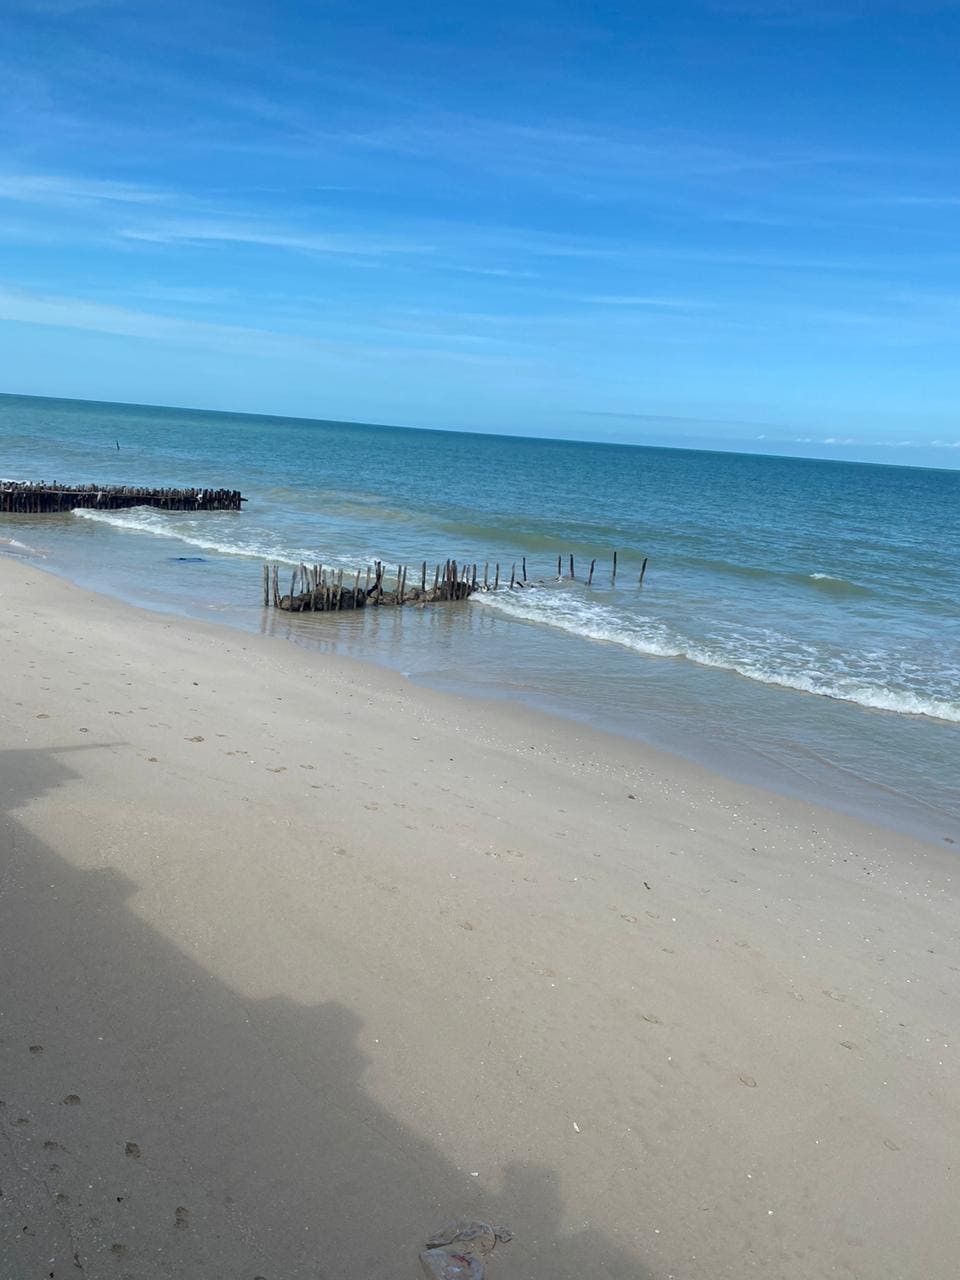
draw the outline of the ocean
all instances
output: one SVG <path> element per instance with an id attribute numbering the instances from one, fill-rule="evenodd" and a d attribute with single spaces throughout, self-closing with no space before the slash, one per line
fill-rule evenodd
<path id="1" fill-rule="evenodd" d="M 241 488 L 249 500 L 242 514 L 131 511 L 0 518 L 0 549 L 126 602 L 287 637 L 305 646 L 382 663 L 421 683 L 474 696 L 509 699 L 649 742 L 725 773 L 939 841 L 960 838 L 960 472 L 412 429 L 0 395 L 0 476 L 13 479 Z M 464 606 L 293 616 L 262 610 L 262 561 L 314 562 L 353 572 L 379 558 L 391 565 L 444 561 L 500 563 L 502 580 L 525 554 L 529 578 L 543 579 L 542 590 L 480 594 Z M 578 577 L 557 580 L 557 557 L 573 554 Z M 612 552 L 619 553 L 616 585 L 610 583 Z M 642 588 L 637 582 L 644 557 L 650 562 Z M 595 557 L 594 584 L 583 581 Z"/>

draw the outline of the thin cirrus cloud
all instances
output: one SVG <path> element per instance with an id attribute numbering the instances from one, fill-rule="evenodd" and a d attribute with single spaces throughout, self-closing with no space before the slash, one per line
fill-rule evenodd
<path id="1" fill-rule="evenodd" d="M 227 204 L 220 192 L 201 194 L 147 187 L 133 183 L 55 174 L 0 173 L 0 201 L 56 214 L 83 208 L 86 220 L 60 219 L 60 234 L 65 241 L 94 238 L 99 244 L 111 239 L 131 244 L 258 247 L 296 253 L 374 258 L 407 256 L 434 257 L 437 267 L 495 278 L 529 281 L 538 275 L 528 265 L 495 261 L 506 256 L 597 259 L 622 253 L 625 249 L 560 235 L 530 232 L 525 229 L 419 219 L 409 227 L 394 218 L 389 235 L 316 228 L 316 222 L 329 214 L 287 203 L 288 221 L 264 219 Z M 42 229 L 38 222 L 21 223 L 13 238 L 35 240 Z M 57 238 L 51 223 L 43 223 L 43 239 Z M 187 208 L 195 217 L 170 216 L 172 210 Z M 305 227 L 289 220 L 289 216 L 310 220 L 314 225 Z M 479 253 L 494 261 L 476 261 Z"/>
<path id="2" fill-rule="evenodd" d="M 587 304 L 605 307 L 667 310 L 672 311 L 696 311 L 713 308 L 718 304 L 700 299 L 650 295 L 601 295 L 580 296 L 576 300 Z"/>
<path id="3" fill-rule="evenodd" d="M 104 333 L 110 335 L 219 351 L 227 354 L 267 358 L 284 356 L 298 360 L 328 359 L 335 364 L 347 360 L 391 359 L 396 356 L 397 347 L 380 344 L 334 340 L 246 325 L 225 324 L 151 312 L 75 297 L 44 294 L 0 286 L 0 321 Z M 423 360 L 517 370 L 529 364 L 528 359 L 505 355 L 403 345 L 404 356 Z"/>
<path id="4" fill-rule="evenodd" d="M 73 204 L 154 205 L 172 202 L 183 197 L 149 189 L 133 183 L 71 177 L 53 174 L 31 173 L 0 173 L 0 199 L 39 206 L 57 206 Z"/>
<path id="5" fill-rule="evenodd" d="M 918 16 L 956 9 L 958 0 L 711 0 L 711 8 L 731 16 L 750 17 L 774 23 L 809 26 L 824 26 L 875 19 L 885 13 Z"/>
<path id="6" fill-rule="evenodd" d="M 253 245 L 312 253 L 375 256 L 394 254 L 427 254 L 433 252 L 433 246 L 425 243 L 375 239 L 337 233 L 300 232 L 241 223 L 206 221 L 171 222 L 124 228 L 119 233 L 126 239 L 171 244 L 177 243 L 196 244 L 212 242 Z"/>
<path id="7" fill-rule="evenodd" d="M 641 179 L 708 178 L 794 169 L 800 170 L 846 164 L 858 158 L 828 149 L 794 148 L 757 149 L 731 146 L 699 136 L 667 130 L 629 131 L 610 129 L 600 131 L 559 123 L 526 123 L 487 117 L 432 113 L 428 116 L 413 116 L 366 128 L 329 129 L 321 134 L 329 144 L 380 151 L 416 159 L 447 162 L 461 168 L 476 168 L 510 175 L 532 183 L 546 182 L 575 190 L 581 181 L 590 180 L 589 195 L 594 199 L 612 188 L 620 191 Z"/>
<path id="8" fill-rule="evenodd" d="M 13 10 L 41 17 L 62 17 L 81 13 L 86 10 L 116 8 L 124 4 L 126 0 L 9 0 Z"/>

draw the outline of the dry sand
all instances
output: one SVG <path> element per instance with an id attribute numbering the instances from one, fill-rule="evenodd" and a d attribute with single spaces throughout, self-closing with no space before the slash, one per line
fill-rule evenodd
<path id="1" fill-rule="evenodd" d="M 960 1268 L 957 855 L 725 781 L 666 756 L 550 718 L 428 693 L 379 670 L 302 651 L 290 644 L 125 609 L 10 560 L 0 560 L 0 1275 L 6 1280 L 88 1277 L 209 1280 L 403 1280 L 417 1275 L 416 1251 L 429 1230 L 462 1213 L 509 1224 L 516 1238 L 493 1255 L 490 1280 L 698 1280 L 953 1279 Z"/>

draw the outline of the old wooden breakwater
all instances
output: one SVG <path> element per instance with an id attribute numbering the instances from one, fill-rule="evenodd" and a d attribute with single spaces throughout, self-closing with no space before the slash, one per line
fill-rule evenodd
<path id="1" fill-rule="evenodd" d="M 78 508 L 104 510 L 113 510 L 144 506 L 173 511 L 200 511 L 241 510 L 244 499 L 239 491 L 224 489 L 193 488 L 189 489 L 164 489 L 129 486 L 66 485 L 24 482 L 0 482 L 0 513 L 42 514 L 61 512 Z"/>
<path id="2" fill-rule="evenodd" d="M 282 590 L 280 565 L 263 564 L 263 605 L 291 612 L 329 612 L 370 607 L 415 605 L 464 600 L 479 591 L 521 590 L 549 585 L 550 579 L 528 580 L 526 557 L 512 564 L 509 579 L 501 573 L 501 564 L 486 564 L 463 564 L 451 559 L 436 565 L 431 578 L 426 560 L 408 581 L 409 566 L 400 565 L 392 572 L 381 560 L 352 575 L 317 564 L 310 566 L 302 563 L 292 571 L 288 592 Z M 584 581 L 592 587 L 598 561 L 593 558 Z M 618 553 L 614 552 L 611 567 L 611 585 L 616 585 Z M 568 556 L 568 580 L 576 580 L 575 558 Z M 564 556 L 558 556 L 556 582 L 564 579 Z M 637 585 L 643 586 L 648 560 L 643 558 Z"/>

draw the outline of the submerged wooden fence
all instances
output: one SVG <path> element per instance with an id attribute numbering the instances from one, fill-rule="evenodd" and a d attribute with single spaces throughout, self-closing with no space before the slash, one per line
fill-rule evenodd
<path id="1" fill-rule="evenodd" d="M 112 510 L 146 506 L 173 511 L 194 511 L 241 510 L 244 499 L 239 491 L 224 489 L 160 489 L 131 486 L 82 486 L 8 481 L 0 483 L 0 513 L 40 514 L 61 512 L 77 508 Z"/>
<path id="2" fill-rule="evenodd" d="M 280 565 L 263 565 L 263 605 L 291 612 L 329 612 L 388 605 L 401 606 L 465 600 L 478 591 L 520 590 L 548 585 L 545 579 L 528 580 L 526 556 L 512 564 L 509 579 L 501 575 L 501 564 L 484 563 L 480 574 L 478 563 L 464 564 L 451 559 L 435 566 L 431 582 L 426 561 L 421 562 L 419 576 L 408 579 L 408 566 L 398 565 L 394 574 L 381 560 L 352 575 L 317 564 L 310 566 L 302 563 L 292 571 L 288 592 L 282 590 Z M 614 552 L 611 567 L 611 586 L 616 584 L 618 553 Z M 597 563 L 593 558 L 585 582 L 592 587 Z M 569 555 L 569 580 L 576 580 L 575 558 Z M 637 584 L 643 586 L 648 560 L 644 557 Z M 563 580 L 563 556 L 558 556 L 557 581 Z"/>

